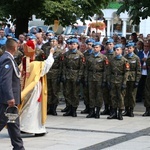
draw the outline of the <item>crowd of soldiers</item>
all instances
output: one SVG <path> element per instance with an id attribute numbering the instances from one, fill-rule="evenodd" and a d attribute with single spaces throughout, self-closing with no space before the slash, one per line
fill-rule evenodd
<path id="1" fill-rule="evenodd" d="M 119 37 L 117 34 L 110 38 L 105 37 L 101 43 L 100 40 L 100 35 L 95 33 L 88 36 L 83 35 L 70 37 L 65 40 L 64 35 L 55 36 L 53 32 L 51 31 L 46 33 L 40 32 L 32 35 L 28 34 L 23 34 L 19 35 L 19 39 L 14 39 L 18 41 L 18 52 L 15 58 L 19 66 L 24 55 L 23 45 L 26 41 L 31 40 L 35 43 L 36 55 L 36 61 L 42 61 L 46 59 L 49 53 L 50 48 L 54 48 L 54 63 L 47 75 L 48 97 L 48 114 L 56 116 L 57 114 L 57 107 L 59 103 L 59 97 L 60 89 L 63 94 L 65 100 L 66 106 L 61 112 L 64 112 L 63 116 L 68 116 L 77 117 L 77 109 L 79 105 L 79 94 L 84 98 L 85 109 L 80 112 L 83 114 L 87 114 L 86 118 L 100 118 L 100 115 L 109 115 L 106 119 L 116 119 L 123 120 L 123 116 L 134 117 L 134 109 L 136 102 L 144 100 L 144 105 L 146 110 L 143 116 L 150 116 L 150 71 L 149 73 L 150 65 L 150 40 L 149 35 L 145 38 L 140 34 L 138 38 L 136 33 L 132 33 L 130 39 L 128 40 L 124 37 Z M 1 45 L 1 56 L 5 48 L 5 44 Z M 1 37 L 4 37 L 2 28 L 0 31 Z M 100 111 L 104 103 L 104 111 Z M 6 38 L 12 38 L 11 36 Z M 82 94 L 80 93 L 82 88 Z"/>

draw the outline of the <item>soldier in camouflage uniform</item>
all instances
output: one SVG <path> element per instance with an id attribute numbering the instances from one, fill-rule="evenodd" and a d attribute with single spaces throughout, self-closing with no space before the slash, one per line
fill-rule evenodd
<path id="1" fill-rule="evenodd" d="M 63 74 L 63 71 L 65 71 L 65 63 L 64 58 L 67 57 L 68 53 L 69 55 L 69 50 L 70 52 L 72 48 L 71 44 L 71 40 L 69 38 L 66 42 L 67 44 L 67 46 L 63 51 L 62 59 L 63 58 L 62 60 L 64 69 L 61 70 L 63 70 L 62 73 L 61 77 L 61 81 L 63 85 L 63 95 L 65 99 L 66 107 L 60 111 L 63 112 L 67 112 L 69 110 L 70 106 L 70 105 L 66 96 L 66 79 L 63 75 L 66 73 L 64 72 Z"/>
<path id="2" fill-rule="evenodd" d="M 146 108 L 146 110 L 144 114 L 142 115 L 145 116 L 150 116 L 150 56 L 149 56 L 146 61 L 147 70 L 148 72 L 145 85 L 145 96 L 144 105 Z"/>
<path id="3" fill-rule="evenodd" d="M 127 44 L 128 52 L 128 53 L 125 57 L 128 61 L 130 65 L 130 71 L 128 73 L 129 76 L 128 77 L 126 93 L 124 100 L 125 108 L 125 112 L 121 115 L 126 116 L 134 117 L 133 111 L 135 106 L 136 100 L 136 96 L 138 84 L 141 76 L 141 65 L 139 57 L 135 54 L 134 55 L 134 51 L 135 47 L 133 42 L 132 44 L 131 42 Z"/>
<path id="4" fill-rule="evenodd" d="M 102 88 L 105 86 L 106 82 L 106 72 L 105 65 L 106 67 L 107 58 L 106 56 L 100 53 L 101 47 L 101 46 L 100 42 L 95 42 L 94 45 L 94 51 L 92 55 L 87 59 L 86 66 L 85 76 L 85 80 L 87 80 L 89 89 L 89 103 L 90 111 L 86 118 L 100 118 L 100 110 L 102 106 L 103 102 Z M 95 109 L 96 107 L 96 111 L 95 113 Z"/>
<path id="5" fill-rule="evenodd" d="M 80 112 L 82 113 L 80 114 L 84 114 L 89 113 L 89 90 L 88 85 L 85 81 L 85 77 L 84 76 L 82 80 L 83 82 L 83 87 L 84 101 L 85 106 L 86 106 L 84 110 Z M 95 41 L 94 39 L 88 39 L 86 42 L 87 46 L 87 50 L 83 53 L 85 58 L 85 59 L 84 72 L 86 68 L 86 63 L 89 58 L 93 53 L 93 47 L 92 47 Z"/>
<path id="6" fill-rule="evenodd" d="M 103 89 L 103 98 L 105 107 L 103 112 L 101 112 L 101 115 L 110 115 L 111 109 L 112 111 L 112 106 L 110 94 L 110 86 L 108 81 L 107 84 Z M 105 54 L 108 60 L 109 61 L 110 61 L 115 57 L 114 46 L 114 40 L 112 39 L 108 39 L 106 43 L 106 50 L 107 50 L 106 54 Z M 106 68 L 107 76 L 109 76 L 111 72 L 110 69 L 109 65 L 107 65 Z"/>
<path id="7" fill-rule="evenodd" d="M 51 114 L 56 116 L 57 114 L 56 109 L 59 102 L 59 97 L 60 85 L 60 81 L 62 69 L 62 53 L 61 49 L 58 48 L 57 45 L 58 47 L 58 42 L 56 37 L 55 37 L 51 39 L 51 46 L 54 50 L 54 55 L 53 53 L 54 61 L 54 62 L 51 68 L 47 74 L 47 78 L 48 94 L 48 114 Z"/>
<path id="8" fill-rule="evenodd" d="M 128 78 L 129 64 L 127 60 L 127 59 L 122 56 L 122 46 L 121 44 L 117 44 L 115 47 L 115 55 L 116 55 L 112 60 L 109 65 L 110 65 L 111 73 L 108 81 L 110 82 L 111 88 L 110 95 L 111 93 L 111 100 L 112 104 L 113 112 L 107 119 L 116 119 L 123 120 L 122 113 L 123 108 L 124 110 L 124 99 L 126 88 L 126 83 Z M 117 110 L 118 108 L 118 112 L 117 114 Z"/>
<path id="9" fill-rule="evenodd" d="M 66 97 L 68 101 L 69 105 L 69 109 L 68 110 L 63 116 L 68 116 L 77 117 L 77 115 L 76 111 L 79 104 L 79 98 L 80 86 L 81 78 L 83 75 L 83 66 L 85 59 L 84 61 L 84 56 L 78 49 L 77 51 L 78 45 L 78 40 L 76 39 L 71 39 L 71 46 L 72 46 L 71 50 L 68 51 L 64 58 L 63 77 L 66 78 Z"/>

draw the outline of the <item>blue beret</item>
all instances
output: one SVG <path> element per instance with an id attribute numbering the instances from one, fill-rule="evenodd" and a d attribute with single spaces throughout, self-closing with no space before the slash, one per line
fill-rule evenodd
<path id="1" fill-rule="evenodd" d="M 56 37 L 52 37 L 51 40 L 58 40 L 58 38 Z"/>
<path id="2" fill-rule="evenodd" d="M 29 39 L 36 39 L 36 36 L 35 35 L 31 35 L 30 34 Z"/>
<path id="3" fill-rule="evenodd" d="M 19 40 L 17 38 L 13 38 L 13 40 L 14 40 L 18 43 Z"/>
<path id="4" fill-rule="evenodd" d="M 97 46 L 97 45 L 101 46 L 101 43 L 99 42 L 94 42 L 93 46 Z"/>
<path id="5" fill-rule="evenodd" d="M 114 43 L 114 40 L 111 38 L 107 40 L 106 43 L 106 44 L 110 43 Z"/>
<path id="6" fill-rule="evenodd" d="M 129 42 L 126 46 L 126 47 L 130 47 L 130 46 L 134 47 L 135 45 L 135 43 L 133 42 Z"/>
<path id="7" fill-rule="evenodd" d="M 70 44 L 75 43 L 77 43 L 77 45 L 79 41 L 77 40 L 79 39 L 74 38 L 72 40 L 71 38 Z"/>
<path id="8" fill-rule="evenodd" d="M 72 39 L 69 39 L 65 42 L 68 44 L 70 44 L 71 40 Z"/>
<path id="9" fill-rule="evenodd" d="M 13 36 L 12 33 L 8 33 L 6 36 L 6 37 L 9 36 Z"/>
<path id="10" fill-rule="evenodd" d="M 29 33 L 27 33 L 26 36 L 31 36 L 31 34 Z"/>
<path id="11" fill-rule="evenodd" d="M 90 38 L 86 40 L 86 44 L 90 43 L 94 43 L 96 41 L 94 39 Z"/>
<path id="12" fill-rule="evenodd" d="M 122 48 L 122 44 L 116 44 L 114 47 L 115 49 L 118 48 Z"/>
<path id="13" fill-rule="evenodd" d="M 49 33 L 55 33 L 51 30 L 48 30 L 46 33 L 47 36 Z"/>

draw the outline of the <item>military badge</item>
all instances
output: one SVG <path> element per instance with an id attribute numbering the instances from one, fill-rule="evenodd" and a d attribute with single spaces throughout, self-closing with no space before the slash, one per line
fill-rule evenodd
<path id="1" fill-rule="evenodd" d="M 5 66 L 6 70 L 7 69 L 10 67 L 7 63 Z"/>

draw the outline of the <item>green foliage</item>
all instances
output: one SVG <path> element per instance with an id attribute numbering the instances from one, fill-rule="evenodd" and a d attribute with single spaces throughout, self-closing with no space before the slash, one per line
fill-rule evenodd
<path id="1" fill-rule="evenodd" d="M 127 11 L 128 12 L 130 16 L 130 20 L 132 20 L 132 24 L 139 24 L 140 22 L 140 18 L 145 19 L 149 16 L 150 16 L 150 1 L 148 0 L 124 0 L 122 3 L 122 4 L 119 9 L 118 8 L 117 14 L 121 14 L 119 13 Z"/>
<path id="2" fill-rule="evenodd" d="M 12 20 L 16 19 L 16 35 L 17 37 L 20 33 L 27 32 L 28 30 L 28 23 L 29 17 L 30 19 L 33 14 L 36 15 L 38 19 L 39 18 L 43 19 L 47 25 L 52 24 L 53 24 L 55 19 L 59 20 L 60 24 L 64 26 L 67 25 L 75 23 L 77 19 L 81 19 L 83 21 L 89 17 L 89 16 L 93 16 L 95 14 L 101 14 L 100 8 L 101 9 L 106 8 L 110 2 L 114 1 L 116 0 L 0 0 L 0 19 L 1 21 L 4 17 L 8 18 L 11 14 Z"/>

